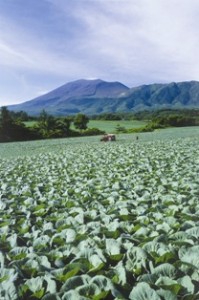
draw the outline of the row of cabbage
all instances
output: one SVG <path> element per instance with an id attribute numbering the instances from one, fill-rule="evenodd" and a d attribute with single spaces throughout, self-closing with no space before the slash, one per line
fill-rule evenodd
<path id="1" fill-rule="evenodd" d="M 44 153 L 56 153 L 63 150 L 67 147 L 81 147 L 81 145 L 86 143 L 93 144 L 99 144 L 100 136 L 89 136 L 87 137 L 77 137 L 73 138 L 41 140 L 33 141 L 22 142 L 2 143 L 0 145 L 0 157 L 10 159 L 16 157 L 29 156 L 33 156 L 38 155 Z M 162 130 L 156 130 L 153 132 L 147 132 L 138 134 L 139 139 L 139 143 L 146 142 L 154 141 L 158 141 L 175 140 L 181 138 L 194 138 L 199 135 L 199 125 L 194 127 L 174 128 L 169 128 Z M 123 143 L 136 142 L 136 134 L 120 134 L 116 136 L 117 140 L 117 143 Z"/>
<path id="2" fill-rule="evenodd" d="M 183 139 L 136 143 L 134 142 L 102 144 L 98 143 L 69 145 L 57 152 L 42 153 L 35 156 L 5 160 L 1 160 L 0 169 L 1 186 L 0 203 L 0 299 L 55 299 L 59 300 L 74 299 L 100 299 L 167 300 L 182 299 L 186 300 L 199 299 L 199 187 L 199 147 L 198 138 Z"/>

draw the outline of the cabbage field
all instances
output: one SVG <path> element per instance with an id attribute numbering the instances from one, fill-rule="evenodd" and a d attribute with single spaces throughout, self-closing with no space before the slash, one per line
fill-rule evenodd
<path id="1" fill-rule="evenodd" d="M 116 299 L 149 300 L 190 300 L 199 299 L 199 128 L 188 128 L 184 129 L 172 129 L 140 134 L 138 142 L 133 135 L 120 135 L 115 143 L 99 143 L 99 137 L 69 139 L 3 144 L 0 144 L 0 294 L 0 300 L 31 299 L 53 300 Z"/>

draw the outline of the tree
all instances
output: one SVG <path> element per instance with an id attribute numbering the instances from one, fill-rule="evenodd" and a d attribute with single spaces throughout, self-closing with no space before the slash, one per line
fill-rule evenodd
<path id="1" fill-rule="evenodd" d="M 73 120 L 69 117 L 66 117 L 62 119 L 58 119 L 56 122 L 56 128 L 60 133 L 61 137 L 65 137 L 69 136 L 70 132 L 70 128 L 72 121 Z"/>
<path id="2" fill-rule="evenodd" d="M 1 141 L 7 141 L 12 140 L 12 138 L 14 130 L 13 125 L 14 125 L 13 120 L 7 107 L 3 106 L 2 108 L 1 106 L 0 123 L 0 137 Z"/>
<path id="3" fill-rule="evenodd" d="M 29 140 L 37 138 L 37 134 L 36 136 L 32 131 L 25 127 L 25 126 L 22 121 L 16 119 L 16 121 L 12 116 L 12 112 L 11 112 L 6 108 L 8 107 L 1 107 L 0 114 L 0 142 L 5 142 L 18 141 Z"/>
<path id="4" fill-rule="evenodd" d="M 17 120 L 22 120 L 20 121 L 24 122 L 28 121 L 32 119 L 33 118 L 29 116 L 26 112 L 22 111 L 17 112 L 13 111 L 10 111 L 10 115 L 14 121 Z"/>
<path id="5" fill-rule="evenodd" d="M 2 108 L 1 106 L 0 122 L 1 129 L 2 128 L 6 128 L 12 124 L 13 124 L 13 121 L 10 113 L 8 109 L 6 108 L 8 107 L 3 106 Z"/>
<path id="6" fill-rule="evenodd" d="M 76 129 L 78 129 L 82 130 L 87 129 L 87 125 L 89 121 L 89 118 L 85 115 L 80 113 L 76 115 L 74 119 L 74 125 Z"/>
<path id="7" fill-rule="evenodd" d="M 56 125 L 56 119 L 52 116 L 48 114 L 45 110 L 41 110 L 43 111 L 40 113 L 37 126 L 36 126 L 43 138 L 49 138 L 53 136 Z"/>

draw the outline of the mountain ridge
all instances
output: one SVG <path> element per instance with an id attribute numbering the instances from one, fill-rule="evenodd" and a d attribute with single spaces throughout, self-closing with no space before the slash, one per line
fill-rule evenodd
<path id="1" fill-rule="evenodd" d="M 80 112 L 90 115 L 103 113 L 126 112 L 134 112 L 142 110 L 148 110 L 166 108 L 199 108 L 199 81 L 189 81 L 179 82 L 146 84 L 130 88 L 123 84 L 117 81 L 113 82 L 109 82 L 98 79 L 91 80 L 85 79 L 81 79 L 69 82 L 43 95 L 28 101 L 19 104 L 8 106 L 8 109 L 15 111 L 25 110 L 29 115 L 37 115 L 44 109 L 49 113 L 55 115 L 75 114 Z"/>

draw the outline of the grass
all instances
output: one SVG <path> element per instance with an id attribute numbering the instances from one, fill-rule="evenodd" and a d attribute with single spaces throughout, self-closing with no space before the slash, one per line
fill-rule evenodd
<path id="1" fill-rule="evenodd" d="M 108 121 L 104 120 L 90 120 L 88 124 L 88 128 L 97 128 L 108 133 L 114 133 L 116 132 L 116 128 L 118 125 L 127 129 L 133 128 L 137 128 L 145 126 L 148 123 L 144 121 L 132 120 L 127 120 L 129 121 L 123 120 Z M 29 122 L 25 122 L 25 125 L 30 128 L 31 127 L 35 125 L 36 125 L 37 122 L 35 121 L 27 121 Z M 75 128 L 72 124 L 71 128 L 73 129 Z"/>
<path id="2" fill-rule="evenodd" d="M 145 126 L 147 123 L 148 122 L 133 120 L 127 120 L 129 121 L 121 120 L 110 121 L 102 120 L 90 120 L 88 124 L 88 127 L 91 128 L 97 128 L 101 130 L 105 131 L 108 133 L 115 133 L 116 131 L 116 127 L 118 126 L 126 128 L 126 129 L 137 128 Z"/>
<path id="3" fill-rule="evenodd" d="M 37 121 L 28 121 L 24 122 L 25 126 L 30 128 L 31 127 L 32 127 L 37 124 Z"/>

